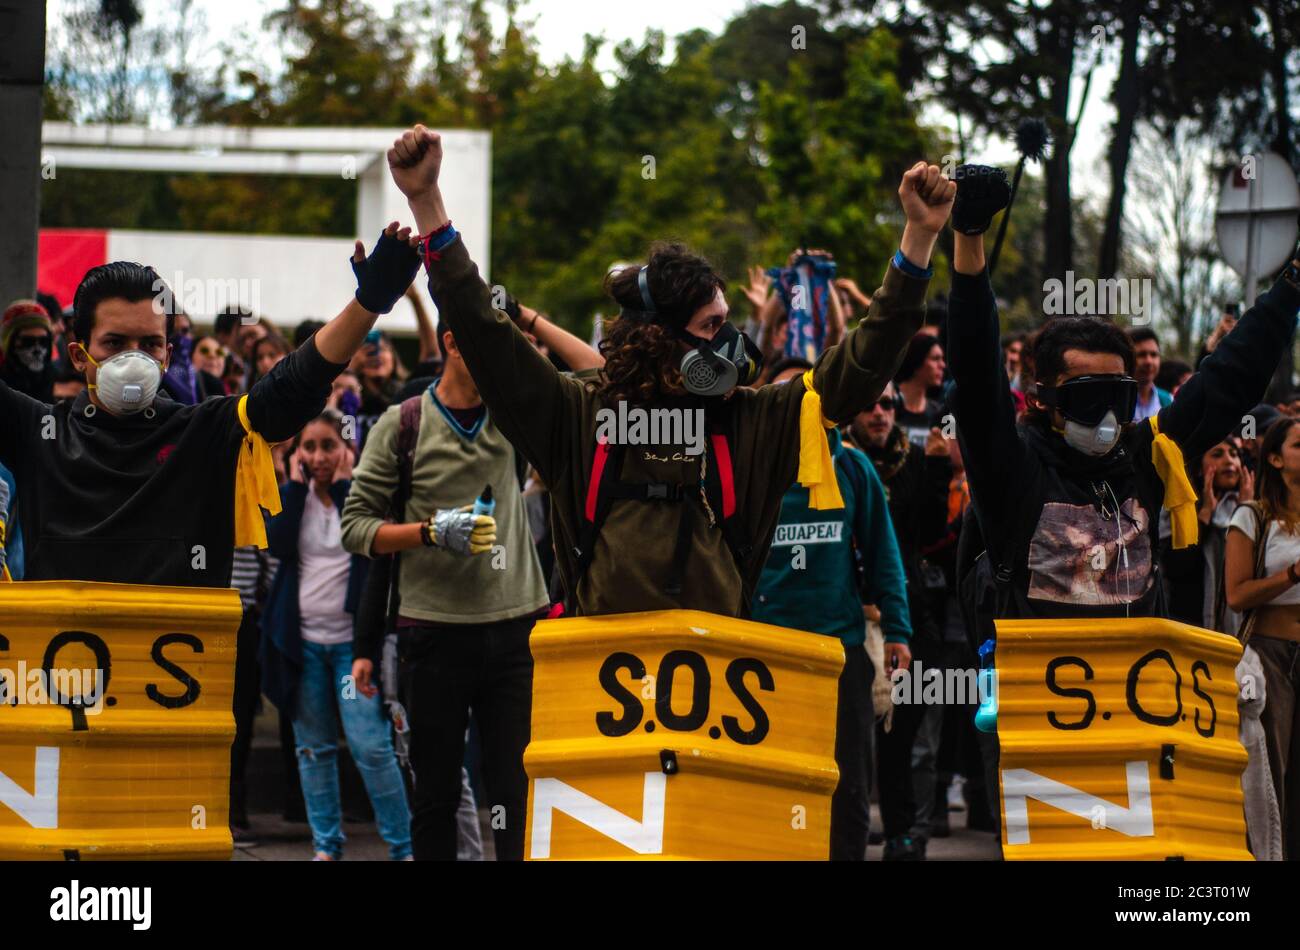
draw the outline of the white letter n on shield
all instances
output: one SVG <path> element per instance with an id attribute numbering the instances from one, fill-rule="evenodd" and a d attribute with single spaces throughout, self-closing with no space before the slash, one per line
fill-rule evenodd
<path id="1" fill-rule="evenodd" d="M 644 773 L 642 820 L 638 821 L 560 780 L 552 778 L 537 778 L 534 783 L 531 846 L 531 858 L 535 860 L 550 858 L 552 811 L 560 811 L 639 854 L 660 854 L 663 850 L 664 817 L 667 775 L 657 771 Z"/>
<path id="2" fill-rule="evenodd" d="M 34 792 L 30 794 L 6 775 L 0 772 L 0 804 L 10 808 L 32 827 L 40 829 L 53 829 L 58 827 L 59 747 L 36 747 Z"/>
<path id="3" fill-rule="evenodd" d="M 1148 763 L 1144 761 L 1131 761 L 1125 764 L 1129 804 L 1126 808 L 1026 769 L 1008 769 L 1002 771 L 1002 788 L 1007 840 L 1009 845 L 1030 843 L 1027 800 L 1032 798 L 1086 820 L 1090 818 L 1095 807 L 1100 806 L 1107 817 L 1106 827 L 1131 837 L 1154 836 L 1154 827 Z"/>

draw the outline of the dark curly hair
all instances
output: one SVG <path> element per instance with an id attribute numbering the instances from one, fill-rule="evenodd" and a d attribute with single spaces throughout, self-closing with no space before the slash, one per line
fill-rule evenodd
<path id="1" fill-rule="evenodd" d="M 658 242 L 651 246 L 647 267 L 647 282 L 657 315 L 655 322 L 624 315 L 610 322 L 599 348 L 606 361 L 598 393 L 608 402 L 647 403 L 680 389 L 679 359 L 680 341 L 675 332 L 683 329 L 697 310 L 711 302 L 719 290 L 725 292 L 725 283 L 708 261 L 681 244 Z M 633 265 L 608 274 L 604 289 L 620 307 L 629 311 L 645 310 L 638 284 L 640 267 Z"/>
<path id="2" fill-rule="evenodd" d="M 1053 385 L 1056 379 L 1067 372 L 1065 352 L 1072 349 L 1093 353 L 1108 353 L 1122 357 L 1125 375 L 1132 376 L 1135 368 L 1135 358 L 1132 344 L 1125 331 L 1109 321 L 1083 316 L 1063 316 L 1049 320 L 1028 339 L 1022 349 L 1022 382 L 1026 383 L 1032 378 L 1035 391 L 1037 384 Z M 1025 421 L 1050 427 L 1051 412 L 1035 407 L 1032 402 L 1024 415 Z"/>

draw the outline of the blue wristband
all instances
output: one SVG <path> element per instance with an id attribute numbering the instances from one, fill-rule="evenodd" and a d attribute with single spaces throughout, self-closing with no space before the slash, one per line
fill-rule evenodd
<path id="1" fill-rule="evenodd" d="M 933 267 L 921 268 L 913 264 L 904 256 L 900 248 L 896 253 L 893 259 L 893 265 L 908 276 L 920 279 L 930 279 L 933 275 Z"/>
<path id="2" fill-rule="evenodd" d="M 459 235 L 454 227 L 449 225 L 445 230 L 429 239 L 427 243 L 427 250 L 435 252 L 450 244 Z"/>

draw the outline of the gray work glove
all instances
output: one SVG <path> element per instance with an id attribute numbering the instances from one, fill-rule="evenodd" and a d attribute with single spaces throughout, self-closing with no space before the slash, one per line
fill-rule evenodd
<path id="1" fill-rule="evenodd" d="M 496 541 L 496 521 L 491 515 L 473 515 L 473 505 L 457 509 L 447 509 L 436 511 L 429 522 L 429 532 L 435 546 L 464 555 L 475 555 L 490 551 Z"/>

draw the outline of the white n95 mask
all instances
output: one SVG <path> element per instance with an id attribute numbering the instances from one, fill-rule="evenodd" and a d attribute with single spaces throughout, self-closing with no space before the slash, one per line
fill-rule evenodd
<path id="1" fill-rule="evenodd" d="M 162 382 L 163 366 L 156 359 L 138 350 L 126 350 L 99 364 L 86 352 L 87 357 L 97 369 L 96 381 L 89 385 L 105 408 L 115 415 L 129 415 L 142 411 L 152 405 Z"/>

